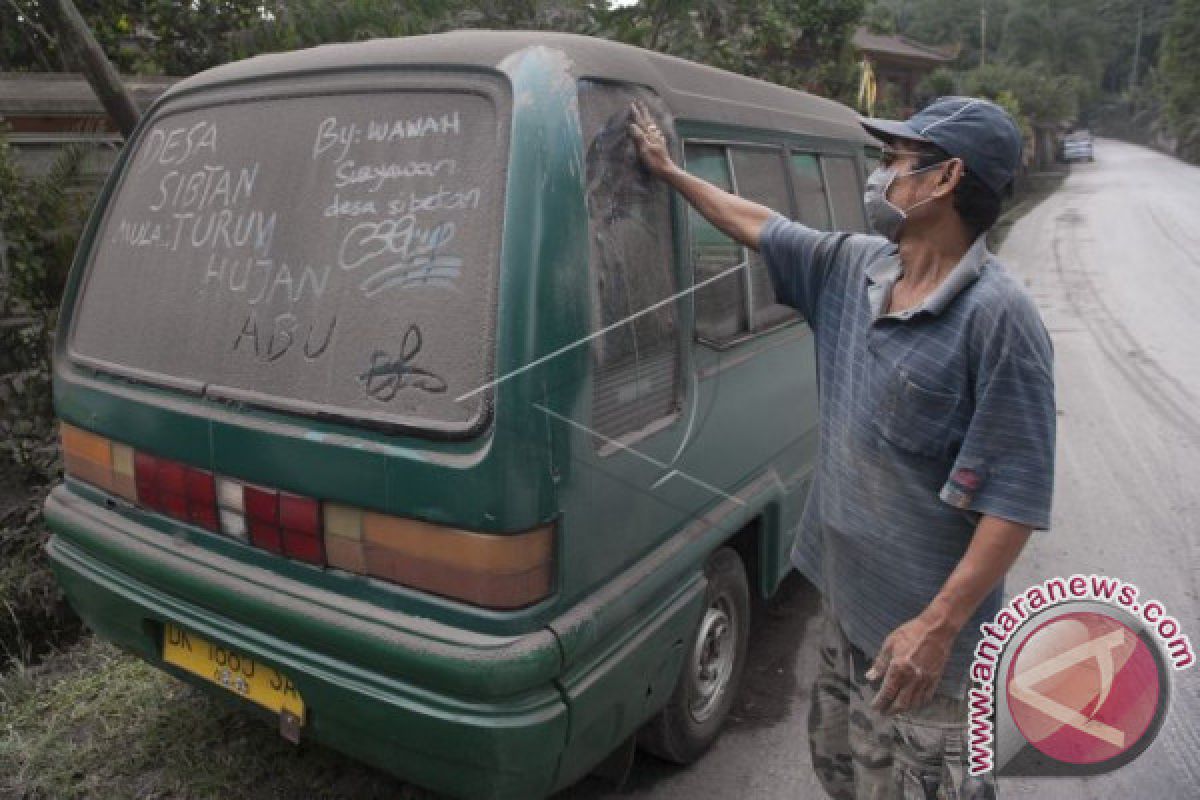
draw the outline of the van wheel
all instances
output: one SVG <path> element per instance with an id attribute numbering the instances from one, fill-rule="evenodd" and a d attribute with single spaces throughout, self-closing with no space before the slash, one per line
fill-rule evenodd
<path id="1" fill-rule="evenodd" d="M 704 566 L 708 582 L 705 611 L 694 633 L 678 682 L 667 704 L 657 716 L 649 721 L 639 733 L 638 742 L 643 749 L 665 760 L 679 764 L 692 763 L 707 751 L 718 736 L 738 693 L 745 665 L 750 620 L 748 583 L 744 567 L 736 551 L 726 547 L 715 551 Z"/>

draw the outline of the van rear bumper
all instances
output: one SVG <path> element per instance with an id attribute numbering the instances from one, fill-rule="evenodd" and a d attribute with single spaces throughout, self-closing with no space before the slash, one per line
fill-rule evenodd
<path id="1" fill-rule="evenodd" d="M 162 628 L 167 621 L 273 666 L 291 678 L 305 702 L 308 716 L 303 735 L 419 784 L 463 798 L 527 798 L 544 796 L 552 787 L 567 738 L 568 708 L 553 679 L 560 662 L 554 637 L 546 631 L 480 648 L 429 638 L 423 652 L 398 631 L 368 631 L 359 626 L 328 631 L 329 641 L 345 643 L 354 663 L 299 643 L 323 621 L 324 609 L 282 594 L 239 593 L 237 603 L 245 605 L 248 619 L 275 614 L 275 625 L 249 624 L 155 587 L 210 581 L 210 591 L 219 592 L 231 577 L 203 561 L 203 553 L 193 560 L 143 540 L 164 537 L 59 486 L 46 499 L 45 516 L 54 534 L 46 548 L 54 571 L 72 606 L 95 632 L 167 671 L 227 697 L 226 691 L 164 663 L 161 657 Z M 443 668 L 454 674 L 473 667 L 495 674 L 510 657 L 517 674 L 545 658 L 554 663 L 545 679 L 507 695 L 482 697 L 434 690 L 386 671 L 364 668 L 360 657 L 371 649 L 370 636 L 382 636 L 395 662 L 404 662 L 415 653 L 435 661 L 414 672 Z M 536 676 L 522 673 L 521 684 Z M 542 652 L 545 643 L 555 652 Z M 286 632 L 286 639 L 271 632 Z"/>

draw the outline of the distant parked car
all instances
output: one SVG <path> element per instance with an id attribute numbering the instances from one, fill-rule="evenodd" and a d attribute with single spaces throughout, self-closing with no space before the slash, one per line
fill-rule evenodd
<path id="1" fill-rule="evenodd" d="M 1064 162 L 1083 161 L 1094 162 L 1093 139 L 1089 131 L 1081 130 L 1069 134 L 1062 140 L 1060 160 Z"/>

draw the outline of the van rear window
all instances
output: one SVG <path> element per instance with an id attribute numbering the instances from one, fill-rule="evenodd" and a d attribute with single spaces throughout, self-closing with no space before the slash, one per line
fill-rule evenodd
<path id="1" fill-rule="evenodd" d="M 507 140 L 506 115 L 489 91 L 456 89 L 291 96 L 189 108 L 159 117 L 139 138 L 95 240 L 71 332 L 71 356 L 93 367 L 252 404 L 451 434 L 472 430 L 485 415 L 488 392 L 455 401 L 490 380 Z"/>

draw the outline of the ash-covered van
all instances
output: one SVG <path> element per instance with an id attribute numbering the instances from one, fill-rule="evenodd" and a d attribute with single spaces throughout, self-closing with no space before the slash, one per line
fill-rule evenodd
<path id="1" fill-rule="evenodd" d="M 288 739 L 315 739 L 415 782 L 462 798 L 533 798 L 566 786 L 633 741 L 680 763 L 697 758 L 717 736 L 743 674 L 751 595 L 768 598 L 780 584 L 816 450 L 816 398 L 812 334 L 804 320 L 776 302 L 761 262 L 696 216 L 639 167 L 626 128 L 634 99 L 651 108 L 688 170 L 814 226 L 862 229 L 861 173 L 869 142 L 850 110 L 827 100 L 631 47 L 568 35 L 468 32 L 316 48 L 233 63 L 180 82 L 144 117 L 98 201 L 66 290 L 56 356 L 55 394 L 67 477 L 46 502 L 52 564 L 73 605 L 95 631 L 177 676 L 233 698 L 271 718 Z"/>

